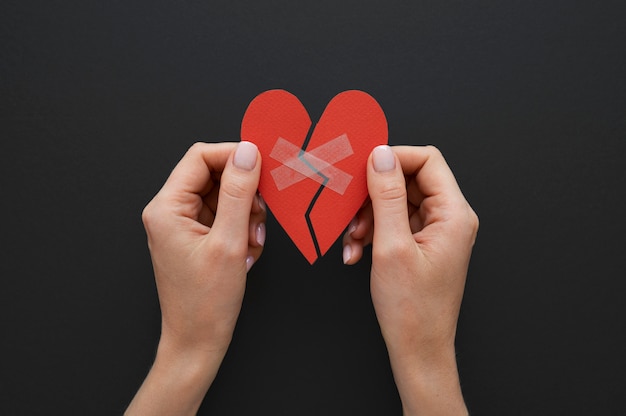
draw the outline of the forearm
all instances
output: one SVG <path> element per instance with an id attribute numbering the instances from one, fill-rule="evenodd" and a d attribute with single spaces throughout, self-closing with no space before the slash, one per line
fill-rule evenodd
<path id="1" fill-rule="evenodd" d="M 125 415 L 195 415 L 205 395 L 216 375 L 226 350 L 180 350 L 160 344 L 154 364 L 144 382 L 126 411 Z"/>
<path id="2" fill-rule="evenodd" d="M 390 360 L 394 376 L 403 407 L 403 415 L 408 416 L 417 415 L 421 416 L 440 415 L 469 415 L 463 400 L 455 357 L 454 348 L 450 347 L 431 354 L 421 354 L 417 352 L 408 353 L 404 351 L 398 351 L 390 350 Z"/>

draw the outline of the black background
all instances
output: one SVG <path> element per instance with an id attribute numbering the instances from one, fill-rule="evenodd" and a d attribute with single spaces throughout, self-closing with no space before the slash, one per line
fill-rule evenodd
<path id="1" fill-rule="evenodd" d="M 159 310 L 140 212 L 164 181 L 176 162 L 194 141 L 238 141 L 241 118 L 250 100 L 265 89 L 283 88 L 299 96 L 315 121 L 333 96 L 347 89 L 362 89 L 375 97 L 388 115 L 390 144 L 435 144 L 443 151 L 470 203 L 481 217 L 481 228 L 470 268 L 456 341 L 464 396 L 473 415 L 625 414 L 624 297 L 626 110 L 626 15 L 621 1 L 314 1 L 204 1 L 3 1 L 0 5 L 0 65 L 1 305 L 0 414 L 120 414 L 150 368 L 159 334 Z M 281 229 L 270 217 L 265 253 L 249 275 L 247 293 L 234 341 L 199 414 L 230 415 L 254 414 L 361 415 L 400 414 L 400 405 L 369 296 L 368 257 L 357 267 L 343 267 L 338 243 L 311 268 Z"/>

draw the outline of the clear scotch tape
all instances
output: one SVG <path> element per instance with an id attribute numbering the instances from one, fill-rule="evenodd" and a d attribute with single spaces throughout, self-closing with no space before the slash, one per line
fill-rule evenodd
<path id="1" fill-rule="evenodd" d="M 269 156 L 283 164 L 270 172 L 279 191 L 295 184 L 305 179 L 309 178 L 342 195 L 344 194 L 351 181 L 353 176 L 332 165 L 348 157 L 354 153 L 346 133 L 308 152 L 303 151 L 297 146 L 279 136 Z"/>

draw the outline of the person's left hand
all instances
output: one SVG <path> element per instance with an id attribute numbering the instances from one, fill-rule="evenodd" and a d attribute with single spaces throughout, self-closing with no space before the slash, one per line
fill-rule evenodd
<path id="1" fill-rule="evenodd" d="M 405 415 L 467 415 L 467 410 L 463 400 L 457 367 L 454 341 L 469 262 L 479 225 L 478 217 L 466 200 L 442 154 L 433 146 L 379 146 L 373 150 L 367 164 L 367 183 L 371 201 L 362 208 L 344 236 L 344 263 L 354 264 L 362 257 L 363 246 L 372 243 L 372 263 L 370 284 L 372 301 L 385 343 Z"/>

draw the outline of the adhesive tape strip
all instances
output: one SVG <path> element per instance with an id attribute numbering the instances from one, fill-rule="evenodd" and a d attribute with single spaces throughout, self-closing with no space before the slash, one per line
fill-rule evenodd
<path id="1" fill-rule="evenodd" d="M 302 149 L 281 137 L 278 138 L 269 156 L 283 164 L 271 171 L 272 176 L 279 191 L 303 180 L 308 177 L 336 192 L 342 196 L 352 180 L 353 176 L 332 165 L 354 154 L 346 133 L 308 152 L 304 152 Z"/>

